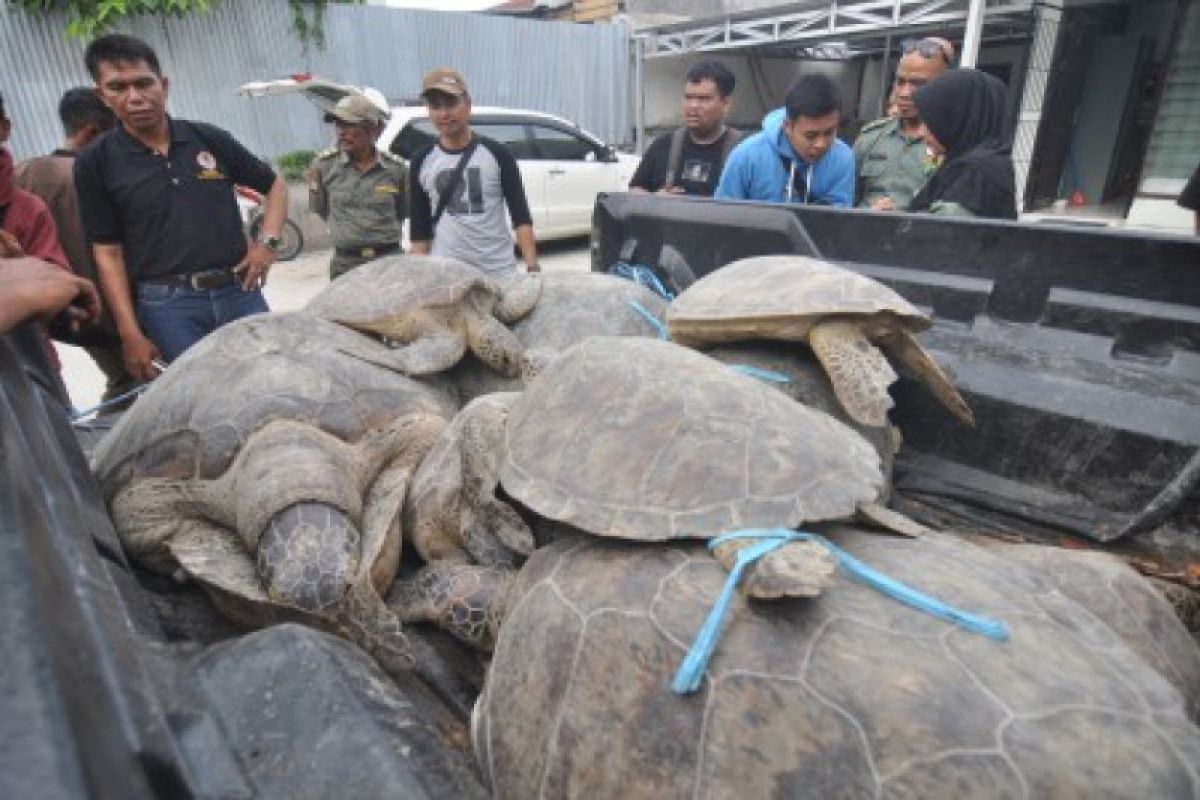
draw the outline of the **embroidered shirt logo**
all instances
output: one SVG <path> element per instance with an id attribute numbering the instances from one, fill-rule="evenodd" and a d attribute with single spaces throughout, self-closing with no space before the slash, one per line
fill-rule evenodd
<path id="1" fill-rule="evenodd" d="M 196 161 L 201 169 L 197 174 L 198 180 L 223 180 L 226 176 L 217 167 L 217 162 L 215 157 L 209 150 L 200 150 L 196 157 Z"/>

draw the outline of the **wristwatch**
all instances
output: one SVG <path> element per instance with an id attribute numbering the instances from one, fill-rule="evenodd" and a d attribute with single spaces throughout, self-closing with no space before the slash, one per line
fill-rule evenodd
<path id="1" fill-rule="evenodd" d="M 282 239 L 278 236 L 270 234 L 264 231 L 257 237 L 257 242 L 272 252 L 277 253 L 282 243 Z"/>

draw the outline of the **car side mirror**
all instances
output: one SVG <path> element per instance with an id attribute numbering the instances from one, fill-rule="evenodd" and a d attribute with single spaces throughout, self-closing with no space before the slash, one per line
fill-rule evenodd
<path id="1" fill-rule="evenodd" d="M 618 161 L 618 158 L 614 148 L 606 145 L 602 149 L 600 152 L 600 160 L 606 163 L 614 163 Z"/>

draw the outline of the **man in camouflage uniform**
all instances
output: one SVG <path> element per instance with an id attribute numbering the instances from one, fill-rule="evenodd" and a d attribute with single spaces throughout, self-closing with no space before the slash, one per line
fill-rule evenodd
<path id="1" fill-rule="evenodd" d="M 950 67 L 953 57 L 953 47 L 947 40 L 938 38 L 926 38 L 906 45 L 897 69 L 891 95 L 896 114 L 864 125 L 854 145 L 858 176 L 859 207 L 880 210 L 905 210 L 936 168 L 937 162 L 928 151 L 920 132 L 921 122 L 911 98 L 915 91 Z"/>
<path id="2" fill-rule="evenodd" d="M 337 131 L 337 147 L 320 153 L 308 173 L 310 209 L 328 222 L 335 251 L 328 268 L 331 280 L 360 265 L 376 258 L 401 252 L 401 232 L 406 213 L 405 188 L 407 184 L 407 171 L 402 161 L 392 154 L 377 149 L 374 144 L 383 127 L 385 112 L 363 95 L 351 94 L 342 99 L 326 117 L 326 122 L 333 122 Z"/>

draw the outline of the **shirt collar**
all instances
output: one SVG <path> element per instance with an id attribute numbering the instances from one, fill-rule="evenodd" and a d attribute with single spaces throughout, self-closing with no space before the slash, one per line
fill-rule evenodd
<path id="1" fill-rule="evenodd" d="M 339 150 L 337 157 L 338 163 L 343 167 L 351 167 L 351 157 L 349 153 Z M 367 171 L 374 169 L 382 164 L 382 157 L 380 152 L 377 147 L 373 151 L 374 159 Z"/>
<path id="2" fill-rule="evenodd" d="M 118 124 L 113 131 L 113 135 L 117 137 L 119 142 L 130 152 L 145 152 L 151 149 L 127 131 L 123 124 Z M 167 115 L 168 126 L 171 144 L 188 142 L 194 140 L 191 127 L 180 122 Z"/>

